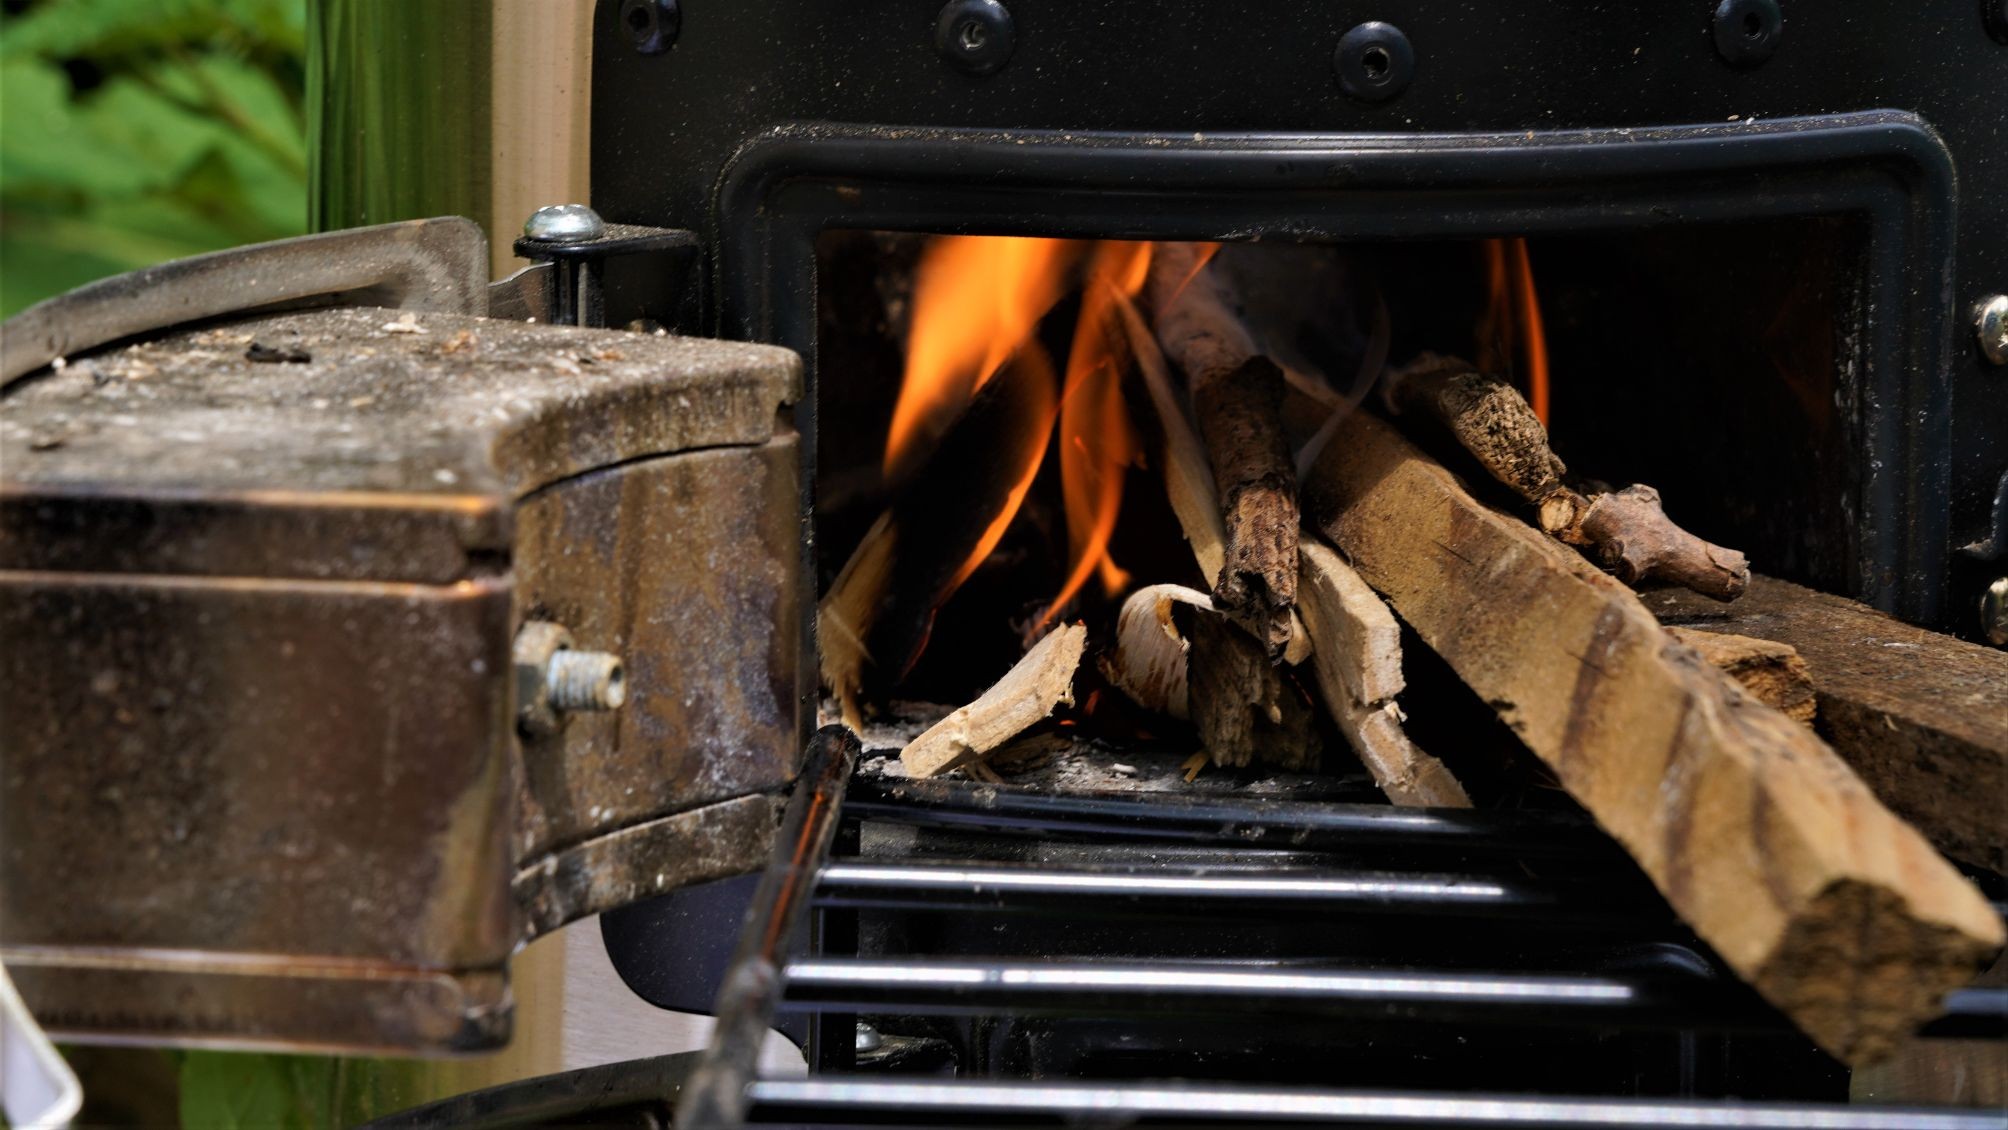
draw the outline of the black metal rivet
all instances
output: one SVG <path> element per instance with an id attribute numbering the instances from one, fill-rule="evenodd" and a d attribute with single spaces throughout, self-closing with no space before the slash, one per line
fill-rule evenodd
<path id="1" fill-rule="evenodd" d="M 1380 102 L 1392 99 L 1406 89 L 1413 77 L 1415 56 L 1409 40 L 1399 28 L 1385 22 L 1371 21 L 1356 26 L 1342 36 L 1334 53 L 1333 66 L 1342 89 L 1352 97 L 1365 101 Z"/>
<path id="2" fill-rule="evenodd" d="M 680 32 L 680 6 L 677 0 L 623 0 L 618 15 L 620 24 L 636 51 L 642 54 L 659 54 L 668 50 Z"/>
<path id="3" fill-rule="evenodd" d="M 1739 67 L 1755 66 L 1769 59 L 1776 51 L 1782 38 L 1783 20 L 1778 0 L 1721 0 L 1714 11 L 1712 30 L 1716 50 L 1726 62 Z"/>
<path id="4" fill-rule="evenodd" d="M 940 11 L 935 30 L 935 44 L 944 59 L 969 74 L 987 74 L 998 70 L 1010 59 L 1015 43 L 1015 28 L 1011 15 L 999 0 L 952 0 Z"/>
<path id="5" fill-rule="evenodd" d="M 1981 0 L 1984 25 L 1988 33 L 1997 43 L 2008 45 L 2008 0 Z"/>

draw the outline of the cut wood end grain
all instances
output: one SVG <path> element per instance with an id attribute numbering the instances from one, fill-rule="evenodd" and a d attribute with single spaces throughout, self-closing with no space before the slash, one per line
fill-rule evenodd
<path id="1" fill-rule="evenodd" d="M 1038 643 L 992 687 L 974 701 L 958 709 L 912 741 L 899 756 L 909 776 L 917 778 L 933 777 L 985 756 L 1050 715 L 1057 707 L 1073 703 L 1073 682 L 1085 648 L 1087 631 L 1081 623 L 1059 626 Z"/>
<path id="2" fill-rule="evenodd" d="M 1800 723 L 1811 726 L 1816 716 L 1816 695 L 1808 667 L 1795 648 L 1787 644 L 1746 636 L 1680 627 L 1668 627 L 1668 631 L 1676 639 L 1699 652 L 1710 665 L 1726 673 L 1755 698 Z"/>

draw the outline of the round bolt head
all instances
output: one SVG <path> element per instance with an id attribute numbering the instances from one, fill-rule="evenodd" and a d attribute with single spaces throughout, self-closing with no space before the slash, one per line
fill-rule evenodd
<path id="1" fill-rule="evenodd" d="M 876 1028 L 865 1022 L 859 1020 L 856 1024 L 855 1041 L 855 1051 L 859 1053 L 868 1053 L 878 1051 L 883 1045 L 883 1038 Z"/>
<path id="2" fill-rule="evenodd" d="M 1713 14 L 1712 33 L 1718 54 L 1730 65 L 1740 67 L 1756 66 L 1769 59 L 1776 51 L 1782 38 L 1783 20 L 1778 0 L 1720 0 Z"/>
<path id="3" fill-rule="evenodd" d="M 942 57 L 960 70 L 973 75 L 989 74 L 1004 66 L 1011 56 L 1015 43 L 1015 26 L 1012 16 L 999 0 L 951 0 L 940 10 L 935 29 L 935 44 Z"/>
<path id="4" fill-rule="evenodd" d="M 2008 647 L 2008 577 L 1995 579 L 1984 593 L 1980 602 L 1981 632 L 1986 641 L 1995 647 Z"/>
<path id="5" fill-rule="evenodd" d="M 1333 54 L 1332 63 L 1336 77 L 1342 89 L 1353 98 L 1367 102 L 1385 102 L 1405 91 L 1414 75 L 1415 52 L 1408 38 L 1398 27 L 1381 21 L 1370 21 L 1356 26 L 1342 36 Z"/>
<path id="6" fill-rule="evenodd" d="M 637 53 L 648 55 L 662 54 L 672 46 L 680 32 L 681 20 L 680 6 L 677 0 L 623 0 L 618 13 L 620 25 Z"/>
<path id="7" fill-rule="evenodd" d="M 560 243 L 577 243 L 599 238 L 605 233 L 606 224 L 594 210 L 584 204 L 563 204 L 539 208 L 525 222 L 523 232 L 525 238 L 541 242 Z"/>
<path id="8" fill-rule="evenodd" d="M 1993 365 L 2008 365 L 2008 295 L 1996 294 L 1983 299 L 1976 305 L 1974 311 L 1975 329 L 1981 354 Z"/>

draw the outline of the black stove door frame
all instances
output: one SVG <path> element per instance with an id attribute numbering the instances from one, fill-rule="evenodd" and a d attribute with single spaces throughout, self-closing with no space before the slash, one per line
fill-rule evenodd
<path id="1" fill-rule="evenodd" d="M 1168 134 L 969 130 L 807 123 L 782 126 L 747 139 L 723 173 L 716 197 L 712 288 L 723 335 L 792 347 L 804 357 L 808 392 L 798 412 L 806 469 L 815 465 L 816 342 L 815 243 L 823 230 L 856 229 L 1093 238 L 1185 239 L 1390 240 L 1622 232 L 1687 224 L 1811 217 L 1851 217 L 1866 229 L 1855 429 L 1853 596 L 1917 623 L 1946 621 L 1957 179 L 1951 154 L 1927 122 L 1905 111 L 1871 111 L 1723 125 L 1455 134 Z"/>

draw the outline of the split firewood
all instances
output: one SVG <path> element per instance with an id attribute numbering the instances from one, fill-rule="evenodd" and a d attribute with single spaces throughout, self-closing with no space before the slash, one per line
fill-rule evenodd
<path id="1" fill-rule="evenodd" d="M 1724 602 L 1735 599 L 1748 585 L 1749 565 L 1743 553 L 1714 545 L 1682 529 L 1665 516 L 1657 490 L 1639 484 L 1620 490 L 1577 490 L 1569 485 L 1567 469 L 1551 448 L 1545 427 L 1515 388 L 1457 358 L 1424 353 L 1409 365 L 1390 373 L 1384 385 L 1385 404 L 1397 415 L 1417 415 L 1443 426 L 1491 475 L 1534 507 L 1541 527 L 1564 542 L 1586 548 L 1599 563 L 1630 585 L 1656 580 L 1677 584 Z"/>
<path id="2" fill-rule="evenodd" d="M 845 721 L 855 729 L 860 723 L 858 699 L 868 675 L 875 670 L 888 684 L 905 675 L 924 645 L 936 610 L 982 559 L 1007 523 L 998 521 L 1015 510 L 1038 467 L 1057 410 L 1053 371 L 1040 351 L 1027 348 L 1008 360 L 975 396 L 850 557 L 818 607 L 817 628 L 823 682 L 842 705 Z"/>
<path id="3" fill-rule="evenodd" d="M 1909 625 L 1853 600 L 1758 575 L 1744 598 L 1725 608 L 1672 589 L 1647 595 L 1646 604 L 1666 623 L 1764 638 L 1791 646 L 1803 658 L 1818 698 L 1818 731 L 1887 804 L 1954 858 L 2008 874 L 2008 653 Z"/>
<path id="4" fill-rule="evenodd" d="M 1453 476 L 1376 417 L 1359 412 L 1348 421 L 1305 483 L 1305 507 L 1315 527 L 1343 550 L 1359 573 L 1554 772 L 1561 783 L 1634 858 L 1676 910 L 1733 969 L 1833 1055 L 1856 1065 L 1883 1057 L 2003 945 L 2003 926 L 1984 898 L 1911 828 L 1887 810 L 1818 736 L 1756 700 L 1664 630 L 1636 595 L 1551 539 L 1475 500 Z"/>
<path id="5" fill-rule="evenodd" d="M 1322 750 L 1311 708 L 1282 669 L 1271 663 L 1258 643 L 1216 610 L 1208 594 L 1166 583 L 1133 592 L 1119 611 L 1116 644 L 1102 657 L 1101 668 L 1110 683 L 1143 708 L 1195 723 L 1206 758 L 1222 766 L 1245 766 L 1258 761 L 1294 771 L 1313 768 Z"/>
<path id="6" fill-rule="evenodd" d="M 1756 699 L 1804 725 L 1812 725 L 1816 715 L 1816 696 L 1806 663 L 1792 646 L 1754 637 L 1669 626 L 1668 631 L 1679 641 L 1696 650 L 1710 665 L 1730 676 Z"/>
<path id="7" fill-rule="evenodd" d="M 1263 644 L 1273 660 L 1280 660 L 1291 637 L 1290 615 L 1296 602 L 1298 513 L 1295 469 L 1282 419 L 1285 377 L 1274 361 L 1258 352 L 1220 284 L 1205 268 L 1209 249 L 1199 244 L 1160 244 L 1151 265 L 1148 287 L 1154 327 L 1167 355 L 1187 373 L 1191 400 L 1219 500 L 1225 533 L 1223 564 L 1213 590 L 1217 606 Z"/>
<path id="8" fill-rule="evenodd" d="M 1386 604 L 1333 549 L 1307 537 L 1300 546 L 1301 571 L 1299 590 L 1301 610 L 1314 641 L 1313 670 L 1320 695 L 1343 735 L 1391 801 L 1400 805 L 1471 807 L 1469 796 L 1444 763 L 1413 745 L 1401 727 L 1402 715 L 1395 701 L 1405 684 L 1401 662 L 1399 629 Z"/>
<path id="9" fill-rule="evenodd" d="M 1087 632 L 1082 624 L 1061 625 L 1036 644 L 998 682 L 972 702 L 956 710 L 908 744 L 899 757 L 909 776 L 926 779 L 977 761 L 1051 715 L 1057 707 L 1073 703 L 1073 684 L 1085 647 Z"/>
<path id="10" fill-rule="evenodd" d="M 1122 320 L 1159 428 L 1166 495 L 1208 585 L 1218 584 L 1225 559 L 1226 532 L 1206 454 L 1177 396 L 1159 344 L 1132 302 L 1119 293 L 1114 293 L 1114 305 Z M 1284 650 L 1284 660 L 1295 666 L 1310 655 L 1310 643 L 1300 618 L 1293 611 L 1290 639 Z"/>

